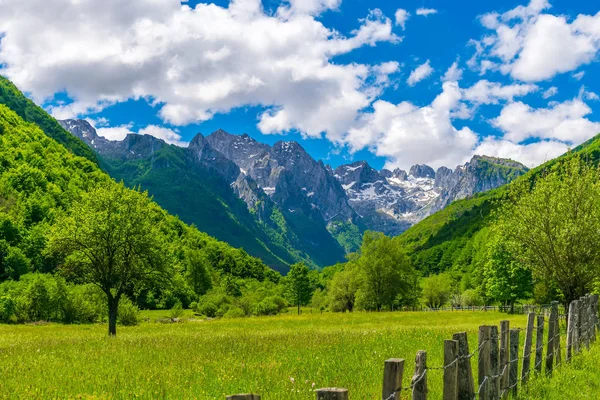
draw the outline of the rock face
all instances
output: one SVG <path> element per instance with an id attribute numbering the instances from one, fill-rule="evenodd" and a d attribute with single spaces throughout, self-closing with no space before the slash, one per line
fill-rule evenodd
<path id="1" fill-rule="evenodd" d="M 415 223 L 455 200 L 503 185 L 527 171 L 523 165 L 513 161 L 475 155 L 469 162 L 452 170 L 443 166 L 436 171 L 426 165 L 413 165 L 408 172 L 400 169 L 377 171 L 363 160 L 334 169 L 320 161 L 316 161 L 296 142 L 280 141 L 271 146 L 258 142 L 247 135 L 235 135 L 219 130 L 205 137 L 201 134 L 196 135 L 187 149 L 171 146 L 154 137 L 131 134 L 122 141 L 111 141 L 99 136 L 91 125 L 81 120 L 60 121 L 63 127 L 83 140 L 102 157 L 122 169 L 131 170 L 130 164 L 136 162 L 154 169 L 167 169 L 176 177 L 193 170 L 197 179 L 209 177 L 203 184 L 208 192 L 214 190 L 221 199 L 230 197 L 227 214 L 236 207 L 235 202 L 241 199 L 245 204 L 246 219 L 255 218 L 255 225 L 249 230 L 258 236 L 257 230 L 262 230 L 269 248 L 268 240 L 295 251 L 282 257 L 292 261 L 305 260 L 320 265 L 327 265 L 342 259 L 345 251 L 354 251 L 359 243 L 362 231 L 366 229 L 380 231 L 390 235 L 398 235 Z M 165 192 L 166 204 L 193 203 L 197 200 L 185 197 L 186 193 L 170 196 Z M 202 230 L 201 221 L 191 220 L 186 222 L 196 223 Z M 186 221 L 185 210 L 177 213 Z M 146 182 L 151 187 L 158 182 Z M 217 183 L 210 177 L 217 177 Z"/>
<path id="2" fill-rule="evenodd" d="M 392 172 L 386 169 L 377 172 L 364 161 L 338 167 L 335 171 L 335 175 L 346 191 L 351 206 L 363 219 L 368 229 L 381 231 L 389 235 L 398 235 L 409 227 L 429 215 L 444 208 L 453 201 L 471 196 L 476 193 L 496 188 L 509 182 L 527 171 L 526 167 L 515 161 L 475 155 L 471 161 L 462 166 L 458 166 L 454 171 L 446 167 L 441 167 L 436 171 L 426 165 L 416 165 L 410 168 L 408 175 L 404 170 L 396 169 Z"/>

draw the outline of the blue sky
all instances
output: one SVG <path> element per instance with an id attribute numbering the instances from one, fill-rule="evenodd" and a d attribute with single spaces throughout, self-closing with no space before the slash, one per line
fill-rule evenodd
<path id="1" fill-rule="evenodd" d="M 212 6 L 194 0 L 181 5 L 175 0 L 105 0 L 8 0 L 0 4 L 0 71 L 58 118 L 87 118 L 105 135 L 116 140 L 128 132 L 152 134 L 182 146 L 200 131 L 205 135 L 219 128 L 234 133 L 247 133 L 258 140 L 271 144 L 279 140 L 297 140 L 314 157 L 334 166 L 365 158 L 375 168 L 408 167 L 415 163 L 454 166 L 482 153 L 516 159 L 531 166 L 553 157 L 600 132 L 600 78 L 598 60 L 600 45 L 600 5 L 593 1 L 461 1 L 293 0 L 288 2 L 251 0 L 217 1 Z"/>

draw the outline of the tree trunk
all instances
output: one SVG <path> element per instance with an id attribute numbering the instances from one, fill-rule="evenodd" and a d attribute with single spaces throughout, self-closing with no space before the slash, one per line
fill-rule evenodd
<path id="1" fill-rule="evenodd" d="M 118 310 L 119 297 L 113 297 L 110 293 L 108 296 L 108 332 L 109 336 L 116 336 L 116 329 Z"/>

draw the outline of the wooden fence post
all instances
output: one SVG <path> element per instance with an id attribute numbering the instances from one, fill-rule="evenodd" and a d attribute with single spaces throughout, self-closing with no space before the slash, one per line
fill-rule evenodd
<path id="1" fill-rule="evenodd" d="M 578 340 L 578 331 L 577 324 L 579 312 L 579 300 L 573 300 L 569 306 L 569 312 L 567 328 L 567 346 L 566 359 L 568 363 L 572 356 L 578 352 L 578 348 L 577 344 Z"/>
<path id="2" fill-rule="evenodd" d="M 341 388 L 323 388 L 316 391 L 317 396 L 317 400 L 348 400 L 348 390 Z"/>
<path id="3" fill-rule="evenodd" d="M 499 337 L 498 326 L 492 325 L 490 333 L 490 363 L 491 367 L 490 374 L 491 376 L 490 381 L 489 392 L 489 396 L 491 400 L 499 400 L 499 384 L 500 380 L 498 367 L 499 365 Z"/>
<path id="4" fill-rule="evenodd" d="M 490 326 L 479 326 L 478 343 L 479 352 L 478 359 L 478 378 L 479 388 L 478 392 L 480 400 L 489 400 L 489 383 L 488 376 L 490 376 L 491 366 L 490 354 L 491 348 L 490 340 L 491 328 Z"/>
<path id="5" fill-rule="evenodd" d="M 582 349 L 585 344 L 585 331 L 587 323 L 586 314 L 587 310 L 585 306 L 585 297 L 581 296 L 579 300 L 580 303 L 579 307 L 578 324 L 578 337 L 579 349 Z"/>
<path id="6" fill-rule="evenodd" d="M 458 400 L 458 371 L 459 343 L 455 340 L 444 340 L 444 354 L 443 393 L 443 400 Z"/>
<path id="7" fill-rule="evenodd" d="M 531 359 L 531 352 L 533 337 L 534 324 L 535 314 L 530 312 L 528 315 L 525 340 L 523 354 L 523 360 L 521 376 L 521 380 L 524 385 L 527 382 L 530 371 Z"/>
<path id="8" fill-rule="evenodd" d="M 382 399 L 384 400 L 389 399 L 392 394 L 395 394 L 393 400 L 400 400 L 400 391 L 402 387 L 402 383 L 404 367 L 404 359 L 387 359 L 384 364 L 384 373 L 383 382 Z"/>
<path id="9" fill-rule="evenodd" d="M 509 343 L 509 334 L 510 324 L 508 320 L 504 320 L 500 322 L 500 357 L 499 368 L 501 376 L 500 379 L 500 393 L 502 393 L 502 398 L 508 398 L 508 379 Z"/>
<path id="10" fill-rule="evenodd" d="M 543 351 L 543 342 L 544 320 L 544 316 L 539 314 L 537 318 L 536 341 L 536 346 L 535 369 L 537 373 L 541 373 L 542 369 Z"/>
<path id="11" fill-rule="evenodd" d="M 412 391 L 412 400 L 426 400 L 428 391 L 427 384 L 427 375 L 426 377 L 427 366 L 426 361 L 427 355 L 426 351 L 421 350 L 417 352 L 415 360 L 415 372 L 411 381 Z"/>
<path id="12" fill-rule="evenodd" d="M 552 302 L 552 305 L 548 322 L 548 338 L 546 360 L 546 374 L 551 374 L 553 369 L 554 355 L 555 350 L 554 337 L 556 333 L 554 330 L 556 326 L 555 322 L 557 318 L 554 305 L 555 302 Z"/>
<path id="13" fill-rule="evenodd" d="M 589 350 L 591 339 L 593 324 L 592 320 L 591 297 L 590 295 L 586 295 L 586 348 Z"/>
<path id="14" fill-rule="evenodd" d="M 453 340 L 458 341 L 459 348 L 458 375 L 458 400 L 472 400 L 475 394 L 472 370 L 471 366 L 468 342 L 466 332 L 461 332 L 453 335 Z"/>
<path id="15" fill-rule="evenodd" d="M 509 389 L 513 392 L 513 397 L 517 397 L 518 384 L 517 386 L 518 368 L 518 360 L 519 338 L 519 329 L 510 329 L 510 357 L 509 364 L 510 362 L 509 375 Z"/>
<path id="16" fill-rule="evenodd" d="M 226 397 L 226 400 L 259 400 L 261 399 L 260 395 L 254 394 L 239 394 L 235 395 L 231 395 Z"/>
<path id="17" fill-rule="evenodd" d="M 555 324 L 554 331 L 554 352 L 555 362 L 556 368 L 561 362 L 561 354 L 560 333 L 558 305 L 558 301 L 552 302 L 552 307 L 556 317 L 554 323 Z"/>
<path id="18" fill-rule="evenodd" d="M 591 298 L 592 305 L 591 309 L 592 313 L 592 325 L 593 323 L 592 336 L 593 342 L 597 341 L 596 340 L 596 335 L 598 320 L 598 295 L 592 295 Z"/>

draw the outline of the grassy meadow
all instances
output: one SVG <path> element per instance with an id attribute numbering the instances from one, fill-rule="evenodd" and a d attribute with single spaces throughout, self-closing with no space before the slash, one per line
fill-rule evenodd
<path id="1" fill-rule="evenodd" d="M 471 350 L 475 348 L 478 325 L 496 323 L 508 317 L 514 327 L 525 327 L 525 316 L 463 311 L 459 312 L 419 312 L 328 314 L 311 314 L 203 321 L 190 321 L 174 324 L 146 322 L 134 327 L 119 327 L 117 338 L 108 338 L 105 325 L 0 325 L 0 395 L 4 398 L 69 398 L 120 399 L 125 398 L 224 399 L 226 394 L 252 392 L 261 393 L 264 399 L 314 399 L 313 388 L 334 386 L 349 388 L 352 399 L 374 399 L 380 396 L 384 359 L 406 358 L 405 382 L 408 386 L 414 367 L 414 357 L 417 350 L 428 350 L 428 366 L 442 366 L 443 340 L 460 331 L 468 331 Z M 431 399 L 441 398 L 442 371 L 433 371 L 428 375 Z M 144 314 L 152 322 L 166 312 L 152 312 Z"/>

